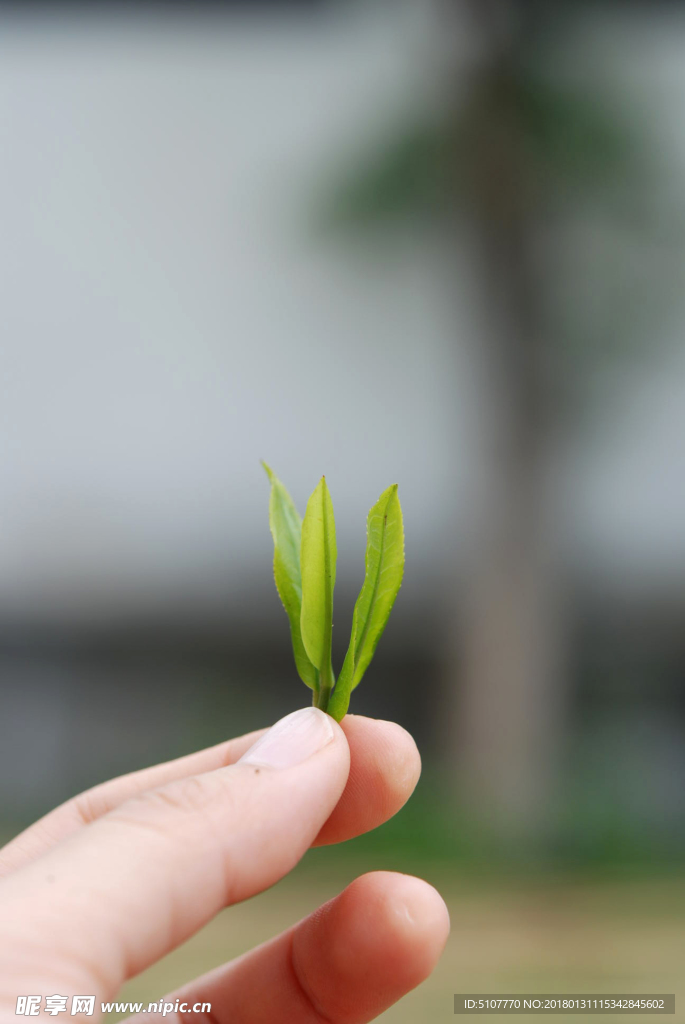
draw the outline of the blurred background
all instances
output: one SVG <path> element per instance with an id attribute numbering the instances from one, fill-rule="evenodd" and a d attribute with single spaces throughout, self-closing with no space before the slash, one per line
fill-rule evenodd
<path id="1" fill-rule="evenodd" d="M 314 851 L 283 886 L 221 917 L 177 954 L 130 984 L 130 998 L 153 998 L 296 920 L 362 870 L 382 866 L 424 875 L 440 887 L 452 911 L 453 935 L 437 975 L 385 1016 L 388 1021 L 447 1021 L 454 991 L 679 992 L 685 943 L 685 628 L 685 7 L 675 2 L 498 0 L 227 2 L 0 6 L 0 288 L 3 325 L 0 571 L 0 829 L 5 839 L 60 801 L 98 781 L 264 725 L 308 700 L 292 663 L 287 622 L 273 586 L 264 457 L 301 507 L 324 471 L 335 504 L 339 546 L 335 658 L 340 667 L 363 570 L 365 514 L 383 488 L 397 480 L 405 515 L 408 567 L 387 632 L 351 710 L 401 721 L 419 741 L 425 772 L 414 799 L 391 824 L 340 849 Z"/>

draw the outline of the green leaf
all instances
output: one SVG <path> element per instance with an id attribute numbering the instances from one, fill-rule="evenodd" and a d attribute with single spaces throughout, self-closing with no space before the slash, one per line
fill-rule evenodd
<path id="1" fill-rule="evenodd" d="M 338 721 L 342 720 L 349 706 L 351 692 L 359 683 L 372 658 L 385 627 L 402 581 L 404 565 L 404 536 L 402 515 L 396 483 L 384 491 L 367 516 L 367 538 L 365 579 L 354 609 L 351 640 L 342 670 L 327 710 Z"/>
<path id="2" fill-rule="evenodd" d="M 308 657 L 302 639 L 300 624 L 302 593 L 302 586 L 300 566 L 300 553 L 302 526 L 301 518 L 287 490 L 266 463 L 262 462 L 271 483 L 269 510 L 269 524 L 274 543 L 274 557 L 273 568 L 276 587 L 290 621 L 291 637 L 296 666 L 301 679 L 311 689 L 318 690 L 318 672 Z"/>
<path id="3" fill-rule="evenodd" d="M 442 211 L 450 194 L 454 159 L 454 137 L 442 119 L 427 115 L 408 121 L 403 114 L 401 121 L 389 130 L 384 124 L 373 137 L 381 139 L 379 144 L 374 143 L 372 151 L 363 153 L 341 174 L 337 163 L 334 179 L 323 191 L 320 201 L 316 203 L 315 222 L 325 231 L 345 229 L 386 227 L 406 219 Z"/>
<path id="4" fill-rule="evenodd" d="M 307 655 L 320 674 L 320 686 L 326 702 L 334 681 L 331 660 L 333 594 L 335 583 L 337 550 L 333 507 L 324 476 L 322 478 L 308 501 L 302 529 L 301 554 L 302 593 L 301 624 L 302 638 Z"/>

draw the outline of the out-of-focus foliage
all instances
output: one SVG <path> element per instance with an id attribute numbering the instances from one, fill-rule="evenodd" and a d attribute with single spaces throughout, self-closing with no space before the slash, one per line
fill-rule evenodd
<path id="1" fill-rule="evenodd" d="M 345 178 L 335 183 L 322 208 L 322 219 L 333 226 L 370 228 L 410 215 L 441 214 L 453 207 L 467 208 L 475 192 L 484 185 L 479 173 L 484 147 L 501 146 L 501 160 L 515 158 L 525 164 L 529 211 L 532 215 L 545 202 L 557 203 L 575 198 L 588 199 L 588 189 L 598 194 L 620 182 L 622 186 L 640 181 L 641 160 L 637 134 L 624 114 L 613 110 L 610 103 L 554 83 L 530 71 L 501 82 L 487 77 L 475 85 L 453 118 L 447 113 L 440 118 L 418 117 L 411 123 L 398 124 L 393 133 L 387 133 L 374 151 L 363 155 Z"/>
<path id="2" fill-rule="evenodd" d="M 363 155 L 345 178 L 334 183 L 330 193 L 325 196 L 319 211 L 321 222 L 327 228 L 368 228 L 386 224 L 396 219 L 418 214 L 439 213 L 444 206 L 450 193 L 450 153 L 455 143 L 444 123 L 429 124 L 428 117 L 412 123 L 398 123 L 393 133 L 385 136 L 374 151 Z"/>
<path id="3" fill-rule="evenodd" d="M 534 239 L 537 249 L 538 302 L 550 350 L 561 358 L 557 371 L 567 384 L 579 384 L 578 373 L 589 360 L 643 347 L 655 316 L 663 317 L 682 281 L 677 255 L 685 240 L 685 216 L 665 195 L 652 154 L 659 149 L 641 104 L 631 99 L 554 79 L 540 45 L 546 37 L 531 46 L 538 58 L 494 69 L 485 64 L 453 106 L 397 118 L 394 126 L 332 182 L 319 209 L 320 222 L 332 233 L 383 231 L 403 222 L 432 221 L 458 237 L 473 217 L 517 218 Z"/>

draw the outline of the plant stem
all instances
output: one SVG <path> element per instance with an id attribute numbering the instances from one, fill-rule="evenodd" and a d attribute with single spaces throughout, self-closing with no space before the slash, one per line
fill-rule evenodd
<path id="1" fill-rule="evenodd" d="M 331 686 L 321 686 L 318 690 L 313 692 L 313 706 L 327 712 L 328 704 L 330 699 L 332 688 Z"/>
<path id="2" fill-rule="evenodd" d="M 327 711 L 335 680 L 333 673 L 332 666 L 329 662 L 327 667 L 322 669 L 319 676 L 319 688 L 313 692 L 313 706 L 325 711 Z"/>

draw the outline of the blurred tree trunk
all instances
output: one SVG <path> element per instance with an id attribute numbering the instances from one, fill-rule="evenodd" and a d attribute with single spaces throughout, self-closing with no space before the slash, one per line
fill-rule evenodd
<path id="1" fill-rule="evenodd" d="M 566 418 L 560 403 L 572 399 L 573 380 L 563 380 L 557 369 L 575 346 L 579 362 L 589 353 L 597 325 L 585 336 L 590 318 L 572 316 L 571 295 L 584 295 L 585 268 L 576 282 L 545 262 L 543 247 L 561 241 L 554 255 L 564 257 L 562 232 L 569 213 L 603 211 L 611 220 L 639 233 L 641 217 L 651 218 L 645 188 L 650 179 L 631 121 L 604 103 L 601 91 L 566 84 L 554 74 L 555 49 L 575 23 L 581 5 L 569 0 L 439 0 L 448 18 L 440 39 L 461 42 L 467 21 L 474 21 L 478 37 L 465 58 L 464 46 L 453 45 L 454 95 L 430 117 L 408 118 L 339 190 L 330 209 L 332 224 L 371 228 L 420 216 L 439 217 L 448 253 L 463 256 L 462 240 L 470 232 L 483 316 L 477 356 L 486 370 L 479 396 L 478 468 L 465 600 L 462 571 L 453 574 L 458 592 L 445 602 L 448 632 L 444 697 L 437 705 L 445 731 L 450 761 L 459 765 L 461 787 L 491 821 L 530 830 L 549 803 L 562 734 L 566 655 L 565 575 L 560 535 L 562 513 L 558 472 Z M 464 92 L 462 75 L 470 66 L 470 87 Z M 463 261 L 446 259 L 450 274 Z"/>
<path id="2" fill-rule="evenodd" d="M 546 366 L 549 355 L 537 261 L 539 257 L 535 214 L 536 184 L 527 156 L 517 105 L 518 86 L 526 39 L 521 22 L 515 23 L 513 5 L 476 0 L 484 54 L 473 83 L 466 117 L 473 123 L 465 165 L 468 214 L 475 241 L 485 325 L 482 354 L 488 379 L 481 416 L 486 436 L 486 456 L 473 526 L 464 625 L 460 638 L 462 677 L 457 711 L 456 752 L 465 788 L 481 809 L 501 823 L 531 828 L 545 804 L 558 734 L 562 662 L 559 567 L 555 554 L 554 473 L 555 408 Z"/>

